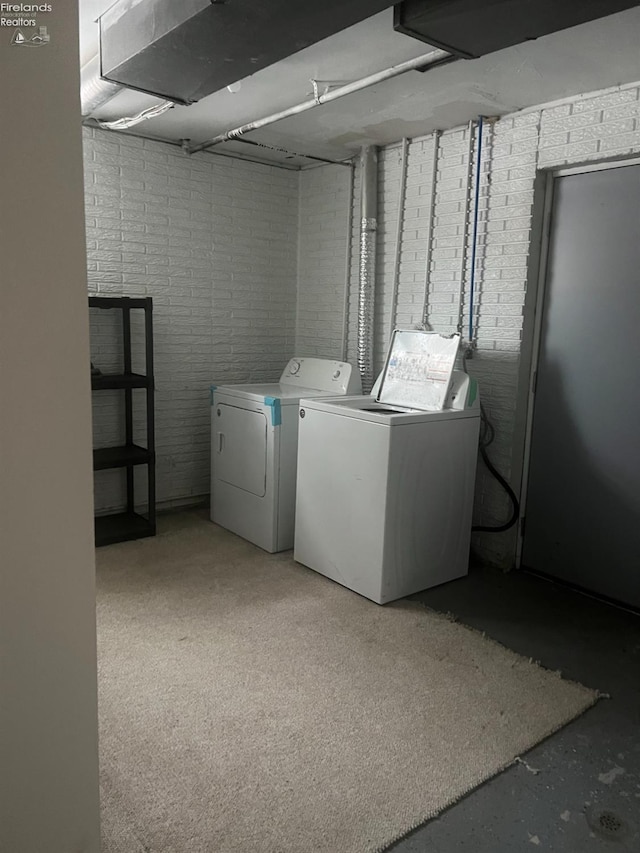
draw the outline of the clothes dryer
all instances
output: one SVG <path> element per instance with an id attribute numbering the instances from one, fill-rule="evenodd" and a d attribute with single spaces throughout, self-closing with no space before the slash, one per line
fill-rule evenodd
<path id="1" fill-rule="evenodd" d="M 319 396 L 352 395 L 361 393 L 360 375 L 350 364 L 339 361 L 299 357 L 290 360 L 277 383 L 243 384 L 211 387 L 211 520 L 270 552 L 282 551 L 293 547 L 299 403 L 300 397 L 313 398 Z"/>

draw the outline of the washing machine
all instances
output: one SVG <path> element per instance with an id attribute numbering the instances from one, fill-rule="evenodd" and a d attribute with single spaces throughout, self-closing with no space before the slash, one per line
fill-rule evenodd
<path id="1" fill-rule="evenodd" d="M 453 369 L 460 339 L 419 331 L 395 331 L 377 395 L 300 401 L 298 462 L 294 559 L 380 605 L 467 574 L 469 553 L 480 417 L 477 382 L 465 373 Z"/>
<path id="2" fill-rule="evenodd" d="M 211 386 L 211 520 L 271 553 L 293 548 L 299 401 L 303 398 L 314 398 L 318 396 L 353 395 L 362 393 L 360 375 L 350 364 L 339 361 L 302 357 L 290 359 L 277 383 Z"/>

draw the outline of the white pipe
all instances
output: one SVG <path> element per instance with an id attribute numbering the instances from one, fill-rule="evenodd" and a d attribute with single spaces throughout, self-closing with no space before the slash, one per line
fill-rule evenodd
<path id="1" fill-rule="evenodd" d="M 190 148 L 189 153 L 193 154 L 224 142 L 230 141 L 248 132 L 253 131 L 294 115 L 307 111 L 321 105 L 338 99 L 409 71 L 456 61 L 458 58 L 443 50 L 439 49 L 390 67 L 340 87 L 271 115 L 258 119 L 216 136 L 209 140 Z"/>
<path id="2" fill-rule="evenodd" d="M 389 341 L 390 343 L 395 326 L 395 320 L 397 309 L 402 241 L 402 236 L 404 217 L 404 209 L 406 193 L 407 162 L 408 156 L 408 140 L 405 136 L 402 141 L 402 153 L 398 208 L 397 226 L 396 235 L 394 261 L 393 282 L 390 316 Z"/>
<path id="3" fill-rule="evenodd" d="M 427 226 L 425 269 L 425 286 L 422 317 L 422 325 L 430 330 L 432 329 L 429 322 L 429 300 L 430 292 L 433 231 L 436 198 L 437 176 L 440 135 L 440 130 L 436 130 L 433 135 L 433 156 L 431 180 L 431 197 L 430 201 Z"/>
<path id="4" fill-rule="evenodd" d="M 361 202 L 358 307 L 357 352 L 357 362 L 362 380 L 363 393 L 368 394 L 373 384 L 373 370 L 376 272 L 378 171 L 378 149 L 374 146 L 364 146 L 361 151 Z"/>
<path id="5" fill-rule="evenodd" d="M 471 185 L 474 147 L 473 143 L 474 129 L 474 123 L 472 119 L 468 126 L 468 141 L 466 185 L 464 207 L 464 214 L 460 271 L 460 283 L 458 295 L 458 317 L 457 332 L 463 335 L 464 295 L 464 285 L 467 262 L 469 227 L 469 212 L 471 193 Z"/>
<path id="6" fill-rule="evenodd" d="M 349 179 L 348 198 L 347 230 L 346 249 L 346 262 L 343 313 L 342 340 L 342 360 L 346 362 L 348 357 L 348 338 L 349 306 L 351 290 L 350 284 L 351 280 L 351 260 L 353 244 L 353 216 L 354 194 L 355 170 L 354 164 L 352 162 Z"/>
<path id="7" fill-rule="evenodd" d="M 322 165 L 335 165 L 352 168 L 352 158 L 345 160 L 339 161 L 301 153 L 296 151 L 292 151 L 283 147 L 248 139 L 240 138 L 237 141 L 244 144 L 282 153 L 290 157 L 296 157 L 308 159 L 315 161 Z M 190 153 L 188 145 L 185 152 Z"/>

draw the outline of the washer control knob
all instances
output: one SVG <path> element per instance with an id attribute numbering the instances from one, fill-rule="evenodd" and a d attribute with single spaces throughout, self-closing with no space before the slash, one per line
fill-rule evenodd
<path id="1" fill-rule="evenodd" d="M 300 362 L 294 360 L 294 361 L 291 362 L 289 373 L 290 371 L 290 374 L 294 375 L 298 373 L 300 368 Z"/>
<path id="2" fill-rule="evenodd" d="M 299 413 L 299 417 L 302 418 L 304 418 L 306 413 L 304 409 L 300 409 Z"/>
<path id="3" fill-rule="evenodd" d="M 333 374 L 333 379 L 337 379 L 340 377 L 341 373 L 341 372 L 338 368 Z"/>

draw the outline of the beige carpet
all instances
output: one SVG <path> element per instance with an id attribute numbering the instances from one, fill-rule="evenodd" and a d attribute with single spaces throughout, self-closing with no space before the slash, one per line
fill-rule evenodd
<path id="1" fill-rule="evenodd" d="M 596 693 L 547 671 L 474 632 L 407 600 L 382 608 L 294 563 L 290 555 L 269 555 L 209 523 L 201 512 L 166 517 L 157 538 L 98 549 L 98 610 L 104 853 L 360 853 L 379 851 L 511 763 L 515 758 L 595 702 Z"/>

